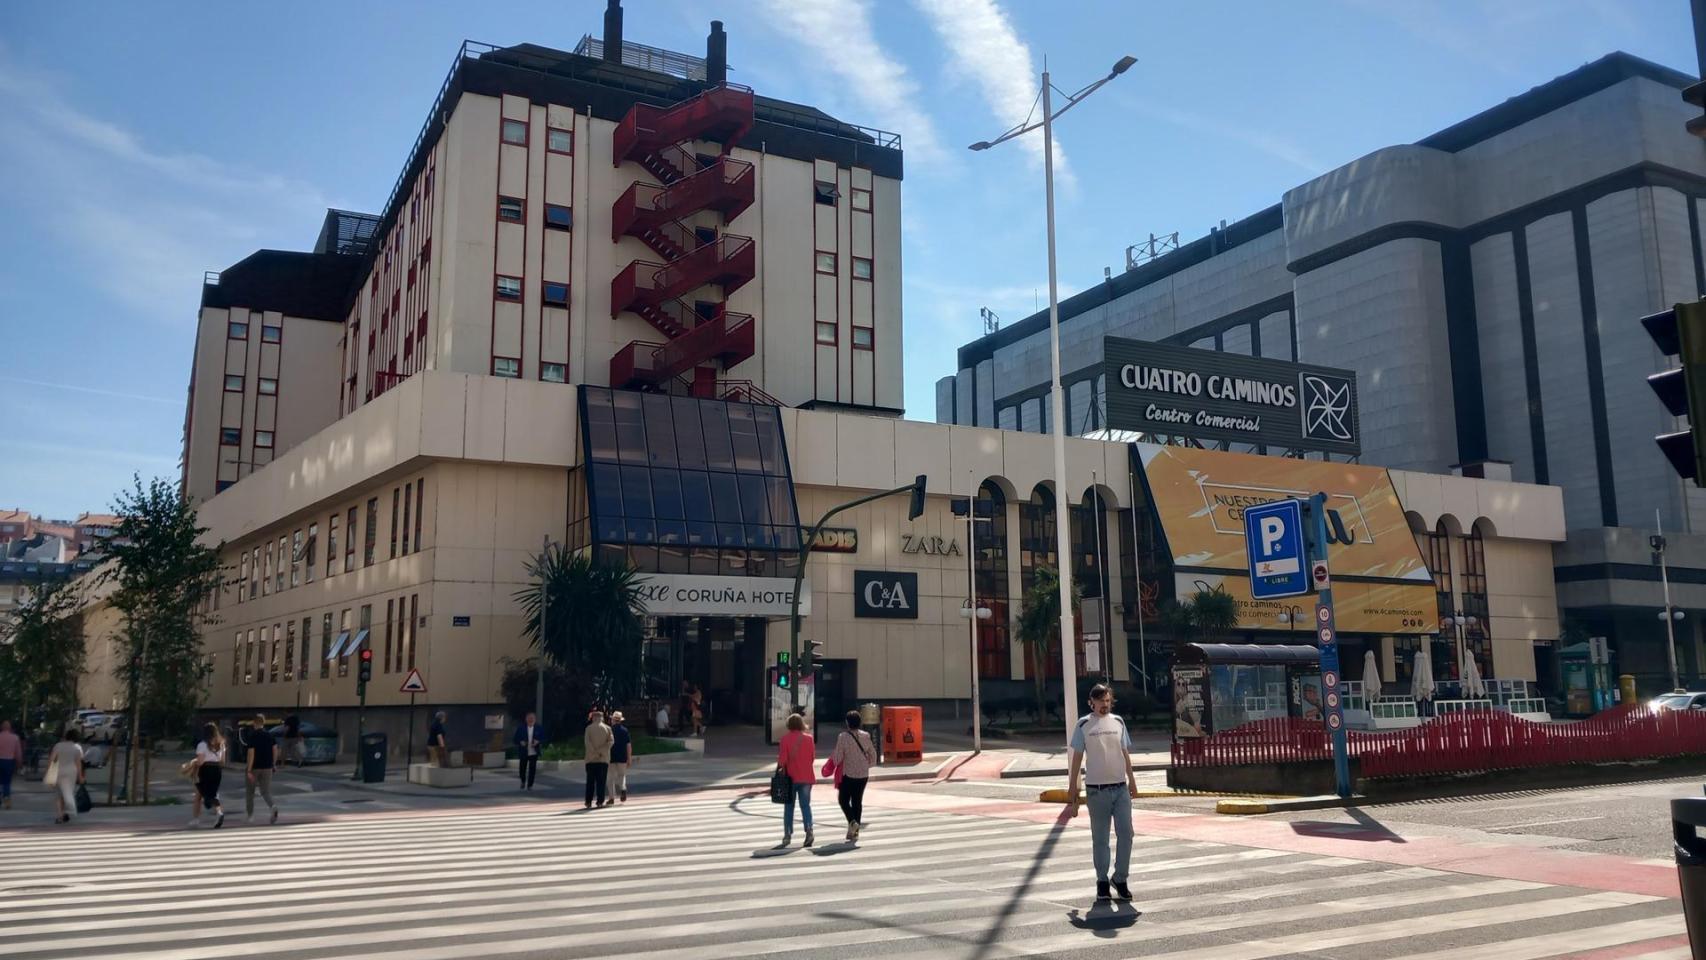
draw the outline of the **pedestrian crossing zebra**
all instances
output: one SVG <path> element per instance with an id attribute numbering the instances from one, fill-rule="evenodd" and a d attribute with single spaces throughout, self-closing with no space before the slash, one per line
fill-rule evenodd
<path id="1" fill-rule="evenodd" d="M 1615 947 L 1617 956 L 1687 956 L 1666 940 L 1684 932 L 1675 900 L 1207 842 L 1139 835 L 1133 850 L 1134 905 L 1095 903 L 1086 829 L 980 816 L 882 809 L 879 796 L 870 800 L 867 829 L 856 846 L 830 839 L 837 825 L 820 818 L 817 847 L 777 849 L 779 809 L 760 798 L 721 793 L 598 809 L 542 804 L 469 812 L 371 816 L 201 831 L 16 833 L 0 845 L 0 955 L 12 960 L 99 957 L 109 960 L 203 960 L 291 958 L 462 960 L 477 957 L 649 957 L 688 960 L 789 956 L 998 957 L 1051 956 L 1231 960 L 1331 956 L 1538 960 Z"/>

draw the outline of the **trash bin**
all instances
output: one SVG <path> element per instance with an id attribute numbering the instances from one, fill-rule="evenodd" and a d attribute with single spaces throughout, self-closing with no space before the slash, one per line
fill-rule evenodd
<path id="1" fill-rule="evenodd" d="M 1671 805 L 1675 859 L 1678 871 L 1682 906 L 1694 960 L 1706 960 L 1706 839 L 1700 835 L 1700 828 L 1706 827 L 1706 797 L 1672 798 Z"/>
<path id="2" fill-rule="evenodd" d="M 882 707 L 882 736 L 884 761 L 921 761 L 924 750 L 924 743 L 921 708 L 914 706 Z"/>
<path id="3" fill-rule="evenodd" d="M 1638 693 L 1635 676 L 1626 674 L 1619 677 L 1619 687 L 1622 703 L 1638 703 Z"/>
<path id="4" fill-rule="evenodd" d="M 369 783 L 383 782 L 385 778 L 388 745 L 387 734 L 380 732 L 362 734 L 360 741 L 360 769 L 362 782 Z"/>

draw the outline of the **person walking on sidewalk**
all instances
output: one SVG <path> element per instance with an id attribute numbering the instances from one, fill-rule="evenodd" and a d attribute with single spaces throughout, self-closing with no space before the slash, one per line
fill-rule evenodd
<path id="1" fill-rule="evenodd" d="M 443 768 L 449 766 L 449 752 L 447 746 L 446 726 L 447 714 L 440 710 L 435 715 L 432 723 L 429 728 L 428 741 L 428 751 L 431 762 L 436 766 Z"/>
<path id="2" fill-rule="evenodd" d="M 518 753 L 520 780 L 520 788 L 525 791 L 533 788 L 537 772 L 538 764 L 546 738 L 543 729 L 537 725 L 537 713 L 530 711 L 525 714 L 524 724 L 517 728 L 514 738 Z"/>
<path id="3" fill-rule="evenodd" d="M 783 737 L 779 746 L 778 763 L 790 780 L 790 789 L 784 805 L 783 819 L 784 831 L 782 846 L 786 847 L 792 839 L 794 809 L 798 805 L 804 830 L 804 848 L 813 846 L 813 821 L 810 803 L 812 786 L 816 781 L 815 770 L 815 741 L 807 732 L 804 716 L 796 713 L 789 716 L 786 722 L 788 732 Z"/>
<path id="4" fill-rule="evenodd" d="M 607 792 L 607 781 L 614 737 L 611 728 L 604 723 L 604 715 L 601 709 L 593 708 L 584 735 L 585 778 L 585 808 L 590 809 L 595 805 L 602 807 L 610 802 Z"/>
<path id="5" fill-rule="evenodd" d="M 56 811 L 56 823 L 69 823 L 77 810 L 76 793 L 78 786 L 84 783 L 85 777 L 83 748 L 78 744 L 79 734 L 76 729 L 66 729 L 62 740 L 53 747 L 49 756 L 48 776 L 53 778 L 54 796 Z"/>
<path id="6" fill-rule="evenodd" d="M 633 759 L 631 734 L 625 724 L 625 717 L 621 711 L 614 711 L 610 718 L 613 739 L 611 749 L 611 760 L 608 778 L 608 794 L 614 801 L 625 803 L 627 796 L 627 774 Z"/>
<path id="7" fill-rule="evenodd" d="M 856 842 L 862 827 L 862 799 L 867 786 L 870 768 L 876 761 L 875 750 L 868 733 L 861 730 L 862 722 L 857 711 L 848 711 L 845 717 L 846 728 L 838 736 L 829 761 L 834 770 L 839 804 L 848 822 L 846 842 Z"/>
<path id="8" fill-rule="evenodd" d="M 299 716 L 292 714 L 285 718 L 284 727 L 284 737 L 287 749 L 283 755 L 294 762 L 300 770 L 305 761 L 305 742 L 301 729 L 301 722 Z"/>
<path id="9" fill-rule="evenodd" d="M 1100 683 L 1091 687 L 1089 701 L 1091 712 L 1080 719 L 1073 731 L 1069 751 L 1069 818 L 1079 815 L 1079 784 L 1082 771 L 1090 811 L 1093 860 L 1097 874 L 1097 899 L 1109 899 L 1110 880 L 1121 901 L 1133 899 L 1127 884 L 1133 835 L 1131 803 L 1137 792 L 1130 756 L 1131 743 L 1123 719 L 1112 712 L 1114 700 L 1110 687 Z M 1109 869 L 1108 834 L 1111 820 L 1116 836 L 1116 849 L 1111 879 Z"/>
<path id="10" fill-rule="evenodd" d="M 281 749 L 266 727 L 264 715 L 257 715 L 247 733 L 247 747 L 245 797 L 246 822 L 253 822 L 255 807 L 255 797 L 257 790 L 265 800 L 271 811 L 269 823 L 277 824 L 279 809 L 272 795 L 273 776 L 279 761 Z"/>
<path id="11" fill-rule="evenodd" d="M 196 788 L 195 800 L 192 807 L 192 819 L 189 826 L 198 827 L 202 824 L 201 814 L 204 807 L 215 814 L 214 829 L 220 828 L 223 824 L 225 816 L 219 796 L 227 744 L 216 723 L 209 722 L 204 725 L 202 738 L 197 745 L 194 759 L 190 765 Z"/>
<path id="12" fill-rule="evenodd" d="M 13 732 L 11 722 L 7 720 L 0 720 L 0 808 L 10 809 L 12 805 L 11 794 L 11 785 L 16 772 L 23 764 L 24 756 L 21 738 Z"/>

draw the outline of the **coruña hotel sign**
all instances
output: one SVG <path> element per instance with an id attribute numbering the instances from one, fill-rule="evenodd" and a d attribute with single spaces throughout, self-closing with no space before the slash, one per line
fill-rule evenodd
<path id="1" fill-rule="evenodd" d="M 1354 455 L 1360 453 L 1355 372 L 1347 370 L 1113 337 L 1104 337 L 1107 424 L 1110 428 L 1167 436 Z"/>

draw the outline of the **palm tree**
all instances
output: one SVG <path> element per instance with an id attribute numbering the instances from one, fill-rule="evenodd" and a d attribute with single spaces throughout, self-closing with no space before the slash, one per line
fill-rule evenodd
<path id="1" fill-rule="evenodd" d="M 1217 584 L 1211 589 L 1199 590 L 1191 600 L 1190 607 L 1196 631 L 1203 640 L 1223 639 L 1238 627 L 1239 613 L 1236 599 Z"/>
<path id="2" fill-rule="evenodd" d="M 1040 566 L 1035 570 L 1032 587 L 1026 592 L 1017 625 L 1018 638 L 1026 648 L 1036 696 L 1036 714 L 1040 722 L 1044 714 L 1046 699 L 1046 663 L 1050 644 L 1059 637 L 1060 599 L 1058 574 L 1053 567 Z M 1080 599 L 1075 588 L 1074 603 Z"/>
<path id="3" fill-rule="evenodd" d="M 531 558 L 524 564 L 531 585 L 514 593 L 525 617 L 523 633 L 548 661 L 565 669 L 589 704 L 619 703 L 640 689 L 643 674 L 642 659 L 644 602 L 640 599 L 641 574 L 630 565 L 597 562 L 584 553 L 568 553 L 559 548 L 549 548 L 542 554 Z M 549 598 L 543 645 L 540 638 L 541 581 Z"/>

